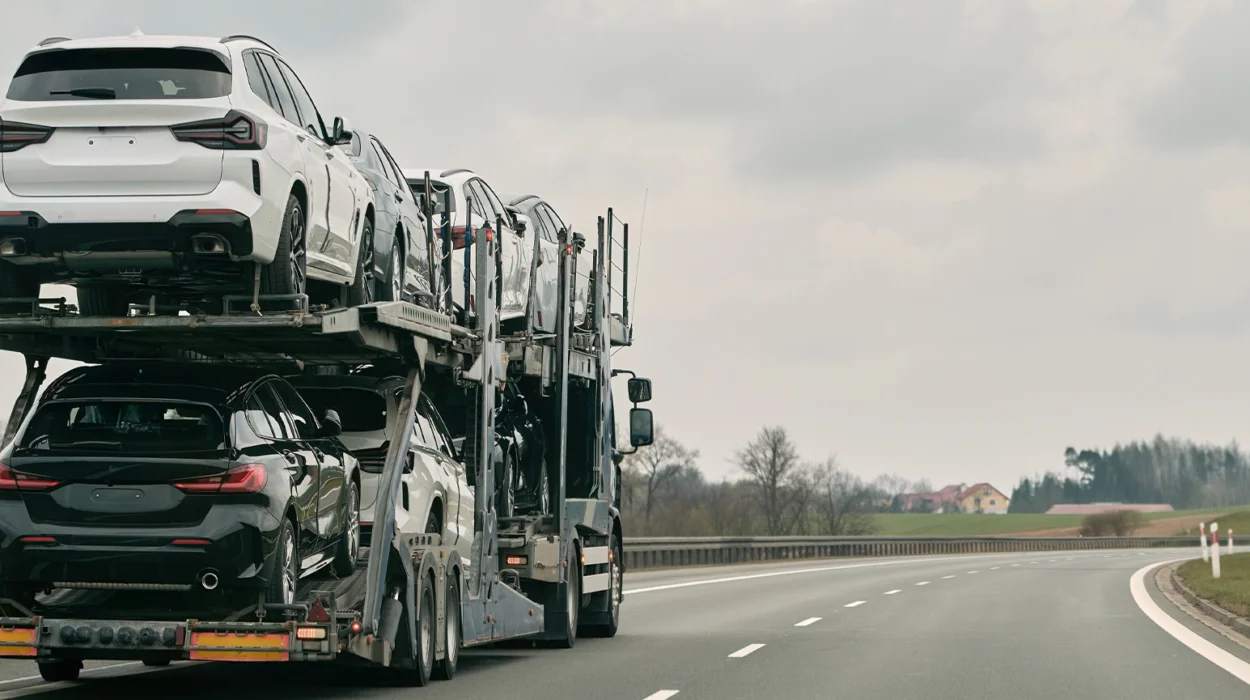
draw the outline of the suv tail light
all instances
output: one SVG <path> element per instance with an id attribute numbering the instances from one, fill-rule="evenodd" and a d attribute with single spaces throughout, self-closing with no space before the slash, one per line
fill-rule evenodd
<path id="1" fill-rule="evenodd" d="M 221 118 L 180 124 L 169 127 L 178 141 L 193 142 L 210 149 L 227 150 L 260 150 L 265 148 L 267 137 L 267 124 L 256 117 L 240 110 L 232 110 Z"/>
<path id="2" fill-rule="evenodd" d="M 267 472 L 265 466 L 261 464 L 245 464 L 232 468 L 223 474 L 195 479 L 174 484 L 180 490 L 190 493 L 256 493 L 262 490 L 267 480 Z"/>
<path id="3" fill-rule="evenodd" d="M 0 121 L 0 153 L 6 153 L 18 150 L 28 145 L 43 143 L 47 141 L 54 131 L 53 127 L 48 127 L 24 123 Z"/>
<path id="4" fill-rule="evenodd" d="M 58 485 L 59 481 L 30 475 L 12 470 L 8 465 L 0 462 L 0 490 L 46 491 L 54 488 Z"/>

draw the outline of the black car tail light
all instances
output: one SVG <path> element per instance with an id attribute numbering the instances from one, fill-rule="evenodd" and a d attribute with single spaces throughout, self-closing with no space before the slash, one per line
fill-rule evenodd
<path id="1" fill-rule="evenodd" d="M 267 124 L 255 116 L 239 110 L 232 110 L 221 118 L 179 124 L 169 127 L 175 138 L 180 141 L 197 143 L 207 148 L 222 150 L 260 150 L 265 147 L 267 140 Z"/>
<path id="2" fill-rule="evenodd" d="M 6 464 L 0 462 L 0 490 L 46 491 L 58 487 L 59 481 L 34 476 L 13 470 Z"/>
<path id="3" fill-rule="evenodd" d="M 0 121 L 0 153 L 4 153 L 16 151 L 28 145 L 43 143 L 48 141 L 55 129 L 50 127 L 24 123 L 7 121 Z"/>
<path id="4" fill-rule="evenodd" d="M 205 477 L 176 483 L 176 487 L 188 493 L 257 493 L 263 489 L 267 480 L 267 470 L 263 464 L 245 464 L 232 468 L 223 474 Z"/>

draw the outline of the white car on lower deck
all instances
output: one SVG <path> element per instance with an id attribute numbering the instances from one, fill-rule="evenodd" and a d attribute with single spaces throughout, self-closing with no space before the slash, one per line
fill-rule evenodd
<path id="1" fill-rule="evenodd" d="M 313 294 L 335 295 L 347 286 L 349 301 L 360 278 L 357 247 L 372 214 L 371 188 L 338 147 L 342 120 L 326 124 L 301 80 L 270 45 L 250 37 L 145 36 L 137 32 L 132 36 L 77 40 L 47 39 L 21 59 L 0 109 L 0 297 L 36 297 L 41 283 L 70 283 L 78 287 L 80 311 L 89 315 L 125 315 L 129 302 L 147 303 L 149 297 L 212 309 L 225 293 L 251 293 L 258 264 L 260 293 L 279 295 L 307 294 L 309 279 L 326 284 Z"/>

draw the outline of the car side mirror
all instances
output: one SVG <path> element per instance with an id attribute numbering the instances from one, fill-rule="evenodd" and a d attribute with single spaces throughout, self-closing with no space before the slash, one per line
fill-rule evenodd
<path id="1" fill-rule="evenodd" d="M 322 417 L 321 426 L 321 433 L 322 437 L 334 437 L 342 434 L 342 422 L 338 413 L 333 409 L 327 409 Z"/>
<path id="2" fill-rule="evenodd" d="M 352 134 L 346 127 L 345 120 L 341 117 L 335 117 L 332 124 L 330 139 L 331 145 L 343 145 L 350 144 L 352 139 Z"/>
<path id="3" fill-rule="evenodd" d="M 452 446 L 455 454 L 454 455 L 455 460 L 463 464 L 464 458 L 463 446 L 465 441 L 465 437 L 452 438 Z"/>
<path id="4" fill-rule="evenodd" d="M 528 223 L 524 217 L 519 215 L 514 218 L 514 222 L 515 230 L 518 235 L 524 234 L 528 227 Z"/>
<path id="5" fill-rule="evenodd" d="M 631 402 L 636 404 L 650 401 L 652 397 L 651 386 L 651 380 L 644 378 L 630 378 L 627 385 L 629 398 Z"/>
<path id="6" fill-rule="evenodd" d="M 649 409 L 639 408 L 633 408 L 630 412 L 630 438 L 631 446 L 636 447 L 647 446 L 653 444 L 653 418 L 652 413 Z"/>

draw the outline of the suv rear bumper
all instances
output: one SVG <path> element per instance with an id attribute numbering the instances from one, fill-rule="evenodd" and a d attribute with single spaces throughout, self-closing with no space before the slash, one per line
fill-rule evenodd
<path id="1" fill-rule="evenodd" d="M 74 526 L 32 523 L 21 502 L 0 506 L 0 530 L 4 536 L 0 548 L 0 578 L 5 584 L 43 588 L 59 583 L 188 585 L 201 590 L 200 579 L 205 572 L 213 571 L 222 587 L 263 586 L 281 521 L 264 509 L 254 506 L 220 506 L 213 509 L 202 523 L 192 527 Z"/>

